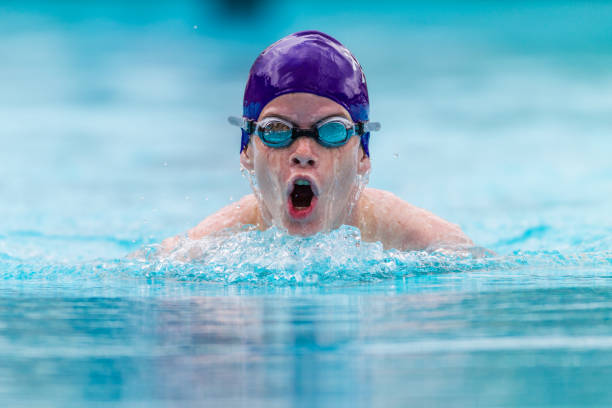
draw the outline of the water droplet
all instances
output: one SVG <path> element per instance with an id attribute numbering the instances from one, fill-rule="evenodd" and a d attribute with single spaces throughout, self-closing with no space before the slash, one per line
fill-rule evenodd
<path id="1" fill-rule="evenodd" d="M 393 156 L 394 160 L 395 159 L 399 158 L 399 153 L 394 153 Z"/>
<path id="2" fill-rule="evenodd" d="M 210 198 L 206 197 L 204 199 L 205 201 L 209 201 L 207 200 Z"/>
<path id="3" fill-rule="evenodd" d="M 185 200 L 190 200 L 190 197 L 189 196 L 185 196 Z"/>
<path id="4" fill-rule="evenodd" d="M 167 161 L 166 163 L 165 161 L 163 164 L 164 167 L 167 167 L 168 165 Z"/>
<path id="5" fill-rule="evenodd" d="M 234 200 L 233 196 L 230 196 L 229 199 L 230 201 L 234 201 Z"/>
<path id="6" fill-rule="evenodd" d="M 144 200 L 146 198 L 144 196 L 140 196 L 139 198 L 140 200 Z"/>
<path id="7" fill-rule="evenodd" d="M 197 27 L 199 26 L 195 25 L 192 27 L 197 30 L 199 28 Z"/>

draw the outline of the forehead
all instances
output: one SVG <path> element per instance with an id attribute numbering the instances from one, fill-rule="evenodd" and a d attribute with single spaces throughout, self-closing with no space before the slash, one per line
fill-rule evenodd
<path id="1" fill-rule="evenodd" d="M 324 118 L 332 116 L 342 116 L 351 121 L 351 117 L 346 109 L 331 99 L 308 93 L 289 93 L 277 97 L 268 103 L 261 112 L 258 120 L 271 116 L 277 116 L 285 118 L 298 125 L 307 127 L 315 123 Z"/>

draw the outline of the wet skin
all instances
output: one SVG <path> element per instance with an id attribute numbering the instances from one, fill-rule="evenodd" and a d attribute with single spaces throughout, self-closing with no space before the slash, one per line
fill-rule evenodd
<path id="1" fill-rule="evenodd" d="M 227 229 L 238 229 L 246 225 L 252 225 L 263 230 L 275 224 L 286 230 L 289 234 L 305 236 L 337 228 L 344 224 L 355 226 L 360 229 L 364 241 L 381 241 L 385 248 L 396 248 L 401 250 L 467 247 L 473 246 L 472 242 L 457 225 L 448 222 L 423 209 L 414 206 L 385 191 L 366 188 L 359 195 L 359 176 L 366 176 L 370 169 L 370 160 L 361 147 L 358 136 L 353 136 L 344 146 L 331 148 L 321 146 L 312 138 L 300 137 L 287 148 L 272 148 L 267 146 L 256 136 L 252 136 L 249 145 L 240 155 L 241 165 L 253 175 L 260 193 L 249 195 L 208 217 L 187 233 L 191 239 L 198 239 L 212 233 Z M 257 121 L 270 117 L 279 117 L 289 121 L 302 128 L 309 128 L 323 119 L 333 116 L 340 116 L 350 120 L 350 115 L 343 107 L 330 99 L 307 93 L 293 93 L 277 97 L 264 107 Z M 292 207 L 290 196 L 296 180 L 307 180 L 311 185 L 316 197 L 308 209 Z M 163 246 L 169 249 L 175 247 L 178 241 L 176 237 L 164 241 Z"/>
<path id="2" fill-rule="evenodd" d="M 332 148 L 323 147 L 312 138 L 301 137 L 285 148 L 272 148 L 265 145 L 256 135 L 240 157 L 242 166 L 253 173 L 260 191 L 259 209 L 266 224 L 276 223 L 293 235 L 308 235 L 336 228 L 350 221 L 347 217 L 357 191 L 357 175 L 364 175 L 370 168 L 370 161 L 360 148 L 359 137 L 354 136 L 343 146 Z M 293 123 L 300 128 L 310 128 L 316 123 L 326 118 L 337 116 L 350 120 L 350 115 L 342 106 L 326 98 L 310 94 L 300 93 L 283 95 L 270 102 L 261 112 L 259 120 L 270 117 L 280 117 Z M 289 197 L 296 180 L 307 180 L 314 190 L 316 198 L 306 217 L 299 217 L 293 209 Z"/>

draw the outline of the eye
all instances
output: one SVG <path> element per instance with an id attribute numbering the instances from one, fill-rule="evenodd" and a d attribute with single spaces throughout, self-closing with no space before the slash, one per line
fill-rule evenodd
<path id="1" fill-rule="evenodd" d="M 287 124 L 283 122 L 276 120 L 270 120 L 263 125 L 262 129 L 263 133 L 263 137 L 267 142 L 272 143 L 280 143 L 285 141 L 291 138 L 292 132 L 292 128 Z"/>
<path id="2" fill-rule="evenodd" d="M 263 131 L 267 133 L 276 132 L 284 132 L 291 131 L 291 127 L 286 124 L 280 121 L 270 121 L 265 124 Z"/>
<path id="3" fill-rule="evenodd" d="M 347 138 L 348 133 L 347 129 L 343 123 L 339 121 L 333 121 L 325 123 L 318 128 L 319 136 L 325 143 L 336 144 L 344 142 Z"/>

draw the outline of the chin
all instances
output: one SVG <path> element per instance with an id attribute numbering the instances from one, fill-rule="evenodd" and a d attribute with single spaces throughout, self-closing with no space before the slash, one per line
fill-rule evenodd
<path id="1" fill-rule="evenodd" d="M 285 220 L 283 226 L 287 233 L 291 235 L 302 236 L 310 236 L 316 234 L 325 230 L 324 223 L 320 220 L 316 220 L 302 221 L 298 222 L 291 220 Z"/>

